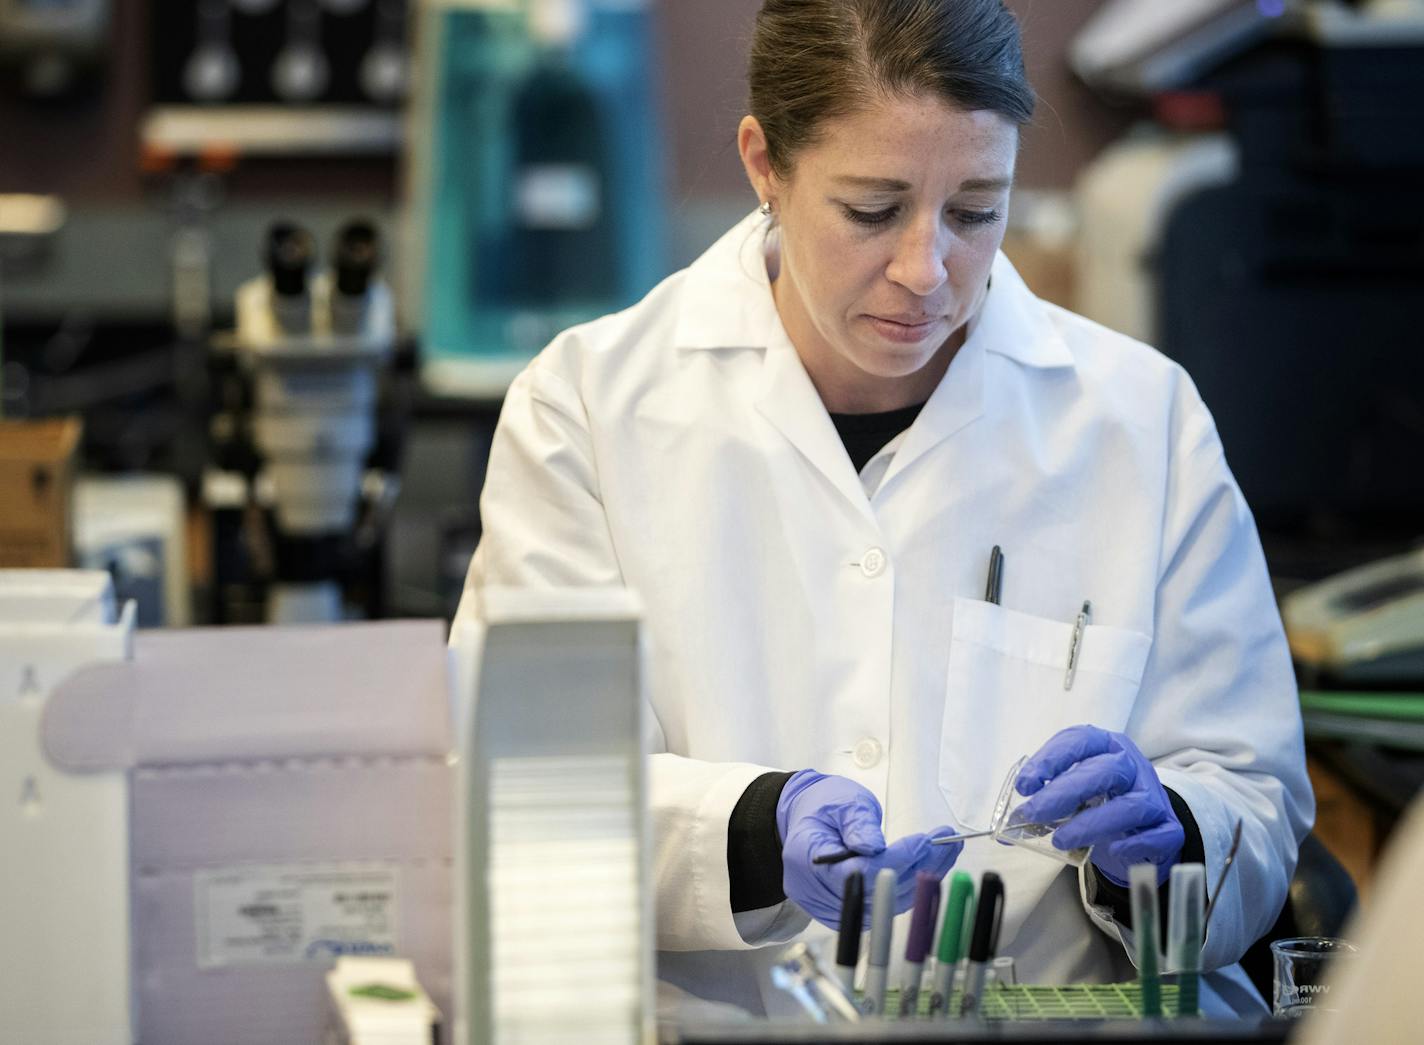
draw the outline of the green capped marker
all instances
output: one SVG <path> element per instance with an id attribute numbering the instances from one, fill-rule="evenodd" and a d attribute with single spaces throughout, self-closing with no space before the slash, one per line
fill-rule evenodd
<path id="1" fill-rule="evenodd" d="M 947 1015 L 955 971 L 964 949 L 966 915 L 972 908 L 974 889 L 972 876 L 963 871 L 955 871 L 951 878 L 940 934 L 929 1006 L 929 1016 Z"/>

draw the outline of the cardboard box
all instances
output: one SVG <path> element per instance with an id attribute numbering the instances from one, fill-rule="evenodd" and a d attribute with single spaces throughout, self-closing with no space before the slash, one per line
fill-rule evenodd
<path id="1" fill-rule="evenodd" d="M 61 568 L 71 565 L 71 500 L 75 455 L 82 432 L 82 423 L 76 418 L 29 421 L 0 421 L 0 567 L 41 568 Z"/>

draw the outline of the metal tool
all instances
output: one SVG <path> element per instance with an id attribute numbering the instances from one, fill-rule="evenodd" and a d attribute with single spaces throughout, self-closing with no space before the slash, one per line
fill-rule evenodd
<path id="1" fill-rule="evenodd" d="M 930 845 L 944 845 L 975 838 L 991 836 L 994 832 L 991 828 L 982 830 L 940 836 L 930 839 Z"/>
<path id="2" fill-rule="evenodd" d="M 1244 822 L 1237 820 L 1233 832 L 1232 842 L 1221 871 L 1207 904 L 1203 928 L 1203 939 L 1204 941 L 1214 911 L 1217 898 L 1229 872 L 1232 867 L 1240 845 Z"/>

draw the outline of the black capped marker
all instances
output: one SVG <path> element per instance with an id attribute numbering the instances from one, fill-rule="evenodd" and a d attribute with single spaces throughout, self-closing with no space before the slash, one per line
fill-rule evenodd
<path id="1" fill-rule="evenodd" d="M 860 872 L 852 872 L 846 880 L 841 913 L 835 968 L 836 977 L 849 996 L 853 996 L 855 971 L 858 962 L 864 914 L 864 875 Z"/>
<path id="2" fill-rule="evenodd" d="M 993 872 L 985 872 L 982 878 L 968 957 L 968 961 L 961 999 L 960 1017 L 977 1015 L 984 986 L 987 966 L 995 956 L 1003 911 L 1004 899 L 1003 883 L 999 875 Z"/>

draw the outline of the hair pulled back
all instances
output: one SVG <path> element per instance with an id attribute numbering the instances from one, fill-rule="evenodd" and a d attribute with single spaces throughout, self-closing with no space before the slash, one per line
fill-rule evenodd
<path id="1" fill-rule="evenodd" d="M 935 95 L 965 111 L 990 110 L 1021 126 L 1031 119 L 1036 99 L 1025 74 L 1018 23 L 1001 0 L 765 0 L 756 20 L 749 64 L 750 111 L 764 130 L 772 169 L 783 178 L 790 174 L 797 152 L 813 142 L 824 120 L 853 113 L 886 95 Z"/>

